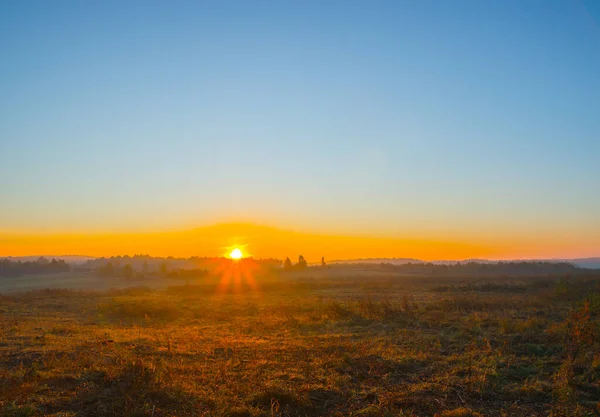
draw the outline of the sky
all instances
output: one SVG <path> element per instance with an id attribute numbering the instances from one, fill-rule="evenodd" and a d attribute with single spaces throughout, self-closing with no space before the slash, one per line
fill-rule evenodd
<path id="1" fill-rule="evenodd" d="M 221 250 L 221 240 L 200 234 L 192 247 L 167 245 L 166 237 L 221 225 L 225 241 L 253 233 L 255 224 L 275 228 L 291 252 L 310 244 L 326 250 L 334 244 L 337 258 L 385 255 L 451 259 L 455 257 L 579 257 L 600 255 L 600 3 L 593 1 L 293 1 L 97 2 L 0 1 L 0 255 L 67 253 L 99 255 L 130 251 L 181 254 Z M 261 256 L 282 256 L 281 244 L 247 250 Z M 149 233 L 157 239 L 154 246 L 148 244 Z M 358 246 L 348 244 L 353 239 L 362 239 Z M 97 244 L 111 238 L 110 247 Z M 312 235 L 310 242 L 297 237 Z"/>

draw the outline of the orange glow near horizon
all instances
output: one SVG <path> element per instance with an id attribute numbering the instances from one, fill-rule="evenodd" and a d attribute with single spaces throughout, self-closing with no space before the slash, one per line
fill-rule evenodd
<path id="1" fill-rule="evenodd" d="M 486 239 L 476 236 L 451 239 L 422 239 L 411 237 L 390 237 L 335 235 L 287 230 L 248 223 L 228 223 L 181 231 L 145 233 L 36 234 L 0 233 L 0 256 L 48 256 L 81 255 L 94 257 L 142 254 L 165 257 L 189 257 L 194 256 L 243 258 L 250 256 L 257 258 L 295 259 L 300 254 L 311 262 L 324 258 L 328 260 L 366 258 L 414 258 L 422 260 L 458 260 L 474 258 L 500 259 L 537 258 L 570 258 L 599 256 L 594 251 L 600 244 L 600 237 L 577 238 L 566 236 L 543 237 L 523 236 L 510 237 L 497 235 Z M 247 252 L 246 247 L 252 248 L 252 256 Z"/>

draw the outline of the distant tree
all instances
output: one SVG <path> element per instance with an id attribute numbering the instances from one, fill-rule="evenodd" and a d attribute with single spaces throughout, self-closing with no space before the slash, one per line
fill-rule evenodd
<path id="1" fill-rule="evenodd" d="M 96 269 L 96 273 L 100 276 L 106 277 L 110 277 L 114 276 L 114 268 L 112 263 L 110 262 L 109 262 L 104 265 L 99 267 Z"/>
<path id="2" fill-rule="evenodd" d="M 298 262 L 296 265 L 297 268 L 299 269 L 303 269 L 307 267 L 307 262 L 303 256 L 304 255 L 299 255 Z"/>
<path id="3" fill-rule="evenodd" d="M 286 258 L 283 264 L 283 269 L 286 270 L 291 270 L 293 267 L 291 260 L 290 261 L 289 257 L 286 257 Z"/>
<path id="4" fill-rule="evenodd" d="M 70 269 L 69 265 L 63 260 L 57 260 L 53 258 L 51 262 L 45 266 L 46 271 L 50 273 L 66 272 Z"/>
<path id="5" fill-rule="evenodd" d="M 325 268 L 326 266 L 327 268 L 327 265 L 325 261 L 325 259 L 323 256 L 321 259 L 321 267 Z"/>
<path id="6" fill-rule="evenodd" d="M 37 259 L 37 263 L 40 265 L 45 265 L 49 264 L 49 260 L 42 256 Z"/>
<path id="7" fill-rule="evenodd" d="M 130 264 L 126 264 L 123 268 L 123 274 L 124 278 L 131 278 L 134 276 L 134 272 L 132 267 Z"/>
<path id="8" fill-rule="evenodd" d="M 164 262 L 160 264 L 160 270 L 161 274 L 166 275 L 167 275 L 168 270 L 168 266 L 166 262 Z"/>

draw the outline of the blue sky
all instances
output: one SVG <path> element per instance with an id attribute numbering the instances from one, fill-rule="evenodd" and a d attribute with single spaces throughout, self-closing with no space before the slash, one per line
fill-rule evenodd
<path id="1" fill-rule="evenodd" d="M 496 236 L 570 239 L 573 244 L 600 244 L 600 3 L 588 1 L 460 1 L 144 2 L 4 1 L 0 3 L 0 231 L 24 232 L 160 230 L 180 229 L 224 221 L 248 221 L 316 231 L 461 239 L 492 239 Z"/>

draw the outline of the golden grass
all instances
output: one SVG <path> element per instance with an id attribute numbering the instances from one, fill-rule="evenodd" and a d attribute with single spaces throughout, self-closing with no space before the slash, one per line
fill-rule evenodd
<path id="1" fill-rule="evenodd" d="M 262 279 L 259 292 L 246 290 L 231 294 L 215 294 L 215 285 L 173 287 L 163 291 L 136 289 L 100 293 L 52 290 L 0 297 L 0 416 L 369 416 L 591 416 L 600 397 L 600 369 L 597 310 L 582 315 L 583 302 L 599 290 L 598 280 L 582 280 L 570 283 L 567 297 L 561 282 L 533 285 L 525 279 L 511 285 L 466 286 L 448 281 L 424 284 L 399 278 L 369 281 L 340 278 L 320 281 L 298 278 L 288 280 L 275 278 Z M 577 338 L 585 328 L 585 338 Z"/>

